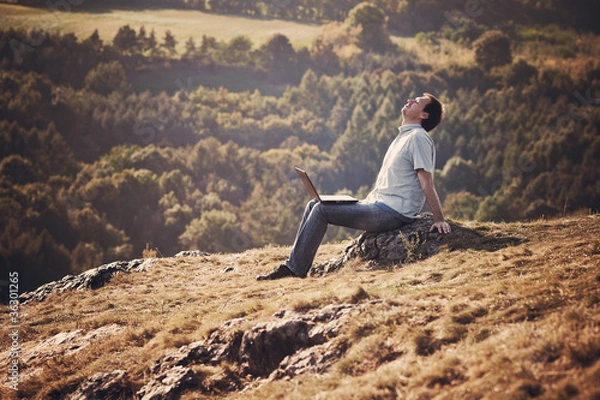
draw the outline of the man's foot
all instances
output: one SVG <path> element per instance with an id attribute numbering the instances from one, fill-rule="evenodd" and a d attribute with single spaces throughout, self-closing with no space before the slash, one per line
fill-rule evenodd
<path id="1" fill-rule="evenodd" d="M 257 280 L 261 281 L 262 280 L 274 280 L 287 277 L 295 277 L 295 274 L 284 264 L 283 264 L 278 267 L 269 273 L 267 274 L 257 276 Z"/>

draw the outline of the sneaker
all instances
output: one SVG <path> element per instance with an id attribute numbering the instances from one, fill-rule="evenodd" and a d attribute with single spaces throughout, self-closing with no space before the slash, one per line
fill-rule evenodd
<path id="1" fill-rule="evenodd" d="M 296 275 L 284 264 L 283 264 L 278 267 L 269 273 L 267 274 L 257 276 L 257 280 L 261 281 L 262 280 L 274 280 L 287 277 L 295 277 Z"/>

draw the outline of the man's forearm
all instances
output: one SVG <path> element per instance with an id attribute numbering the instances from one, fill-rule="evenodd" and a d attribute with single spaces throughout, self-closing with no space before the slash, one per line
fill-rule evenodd
<path id="1" fill-rule="evenodd" d="M 423 189 L 425 196 L 427 202 L 430 207 L 436 222 L 441 222 L 445 221 L 442 209 L 440 200 L 434 185 L 433 180 L 433 175 L 425 170 L 418 170 L 418 175 L 422 189 Z"/>

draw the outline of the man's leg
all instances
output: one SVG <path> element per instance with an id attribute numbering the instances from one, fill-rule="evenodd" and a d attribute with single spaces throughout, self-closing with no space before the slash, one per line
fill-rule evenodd
<path id="1" fill-rule="evenodd" d="M 397 217 L 373 204 L 362 203 L 342 204 L 325 204 L 312 201 L 307 204 L 290 256 L 285 264 L 272 273 L 259 279 L 276 279 L 281 277 L 290 276 L 305 277 L 312 264 L 316 253 L 329 224 L 372 232 L 385 231 L 399 228 L 403 223 Z"/>

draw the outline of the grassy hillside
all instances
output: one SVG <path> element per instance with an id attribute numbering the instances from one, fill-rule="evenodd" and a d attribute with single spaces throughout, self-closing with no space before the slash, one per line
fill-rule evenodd
<path id="1" fill-rule="evenodd" d="M 42 302 L 32 302 L 21 306 L 20 336 L 23 360 L 19 393 L 3 387 L 2 398 L 63 398 L 92 374 L 120 369 L 127 371 L 129 389 L 135 392 L 146 383 L 153 363 L 170 350 L 203 339 L 228 320 L 246 318 L 239 329 L 246 330 L 269 319 L 281 309 L 304 313 L 334 304 L 361 304 L 360 313 L 351 318 L 330 342 L 343 352 L 325 372 L 269 381 L 251 376 L 239 376 L 238 365 L 225 363 L 216 366 L 194 365 L 197 385 L 183 393 L 182 399 L 217 397 L 243 399 L 287 398 L 302 399 L 428 399 L 435 398 L 488 399 L 565 398 L 600 399 L 600 217 L 596 215 L 527 223 L 495 224 L 466 223 L 477 235 L 451 234 L 446 247 L 434 257 L 389 269 L 376 269 L 356 261 L 339 272 L 320 278 L 288 279 L 272 282 L 256 282 L 253 277 L 276 266 L 286 257 L 289 247 L 268 247 L 237 254 L 218 254 L 196 258 L 163 258 L 147 272 L 118 276 L 102 289 L 59 293 Z M 38 350 L 37 357 L 31 357 L 32 349 L 48 338 L 64 338 L 77 330 L 95 334 L 90 347 L 81 343 L 61 352 L 59 343 L 53 350 Z M 324 261 L 342 252 L 343 244 L 323 246 L 317 260 Z M 248 389 L 228 392 L 214 382 L 227 381 L 229 375 Z M 0 336 L 3 349 L 10 347 L 6 333 Z"/>
<path id="2" fill-rule="evenodd" d="M 102 40 L 110 43 L 120 27 L 128 24 L 137 31 L 143 25 L 149 31 L 154 28 L 158 40 L 162 40 L 165 31 L 169 29 L 178 41 L 177 50 L 182 53 L 185 48 L 185 42 L 190 36 L 198 41 L 205 35 L 214 37 L 219 40 L 227 40 L 240 35 L 244 35 L 251 39 L 258 46 L 275 34 L 280 33 L 288 37 L 293 44 L 299 46 L 308 46 L 320 30 L 320 25 L 282 20 L 253 18 L 227 15 L 211 14 L 199 11 L 187 10 L 149 9 L 143 10 L 111 9 L 81 12 L 74 6 L 70 12 L 54 12 L 47 8 L 34 8 L 14 5 L 0 4 L 0 20 L 3 27 L 9 27 L 29 29 L 33 28 L 51 31 L 59 30 L 64 33 L 74 33 L 79 39 L 88 38 L 96 28 Z"/>

